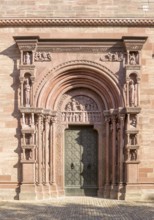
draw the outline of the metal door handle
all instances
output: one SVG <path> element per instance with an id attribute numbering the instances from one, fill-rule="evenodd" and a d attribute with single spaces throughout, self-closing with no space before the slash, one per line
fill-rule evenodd
<path id="1" fill-rule="evenodd" d="M 75 164 L 71 163 L 71 169 L 74 169 L 74 165 Z"/>

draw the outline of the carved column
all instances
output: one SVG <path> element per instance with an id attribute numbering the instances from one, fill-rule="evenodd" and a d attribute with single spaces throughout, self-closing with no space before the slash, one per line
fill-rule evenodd
<path id="1" fill-rule="evenodd" d="M 33 89 L 34 85 L 35 77 L 31 77 L 33 76 L 29 77 L 31 78 L 31 105 L 33 108 L 34 104 L 34 96 Z"/>
<path id="2" fill-rule="evenodd" d="M 112 126 L 112 184 L 111 189 L 110 198 L 115 199 L 116 197 L 115 189 L 116 179 L 116 175 L 115 171 L 116 173 L 115 167 L 116 169 L 116 116 L 114 115 L 111 116 Z"/>
<path id="3" fill-rule="evenodd" d="M 140 78 L 138 76 L 137 81 L 137 106 L 140 106 Z"/>
<path id="4" fill-rule="evenodd" d="M 129 106 L 129 79 L 127 79 L 126 82 L 126 106 Z"/>
<path id="5" fill-rule="evenodd" d="M 55 130 L 56 116 L 51 116 L 52 123 L 51 128 L 50 135 L 51 133 L 51 137 L 50 141 L 51 139 L 50 150 L 50 182 L 51 186 L 50 188 L 51 192 L 51 196 L 57 196 L 57 192 L 56 179 L 56 150 L 55 135 Z"/>
<path id="6" fill-rule="evenodd" d="M 104 197 L 107 198 L 109 198 L 109 183 L 110 185 L 109 180 L 109 125 L 110 119 L 107 115 L 105 118 L 106 130 L 106 139 L 105 154 L 105 169 L 106 173 L 105 188 Z"/>
<path id="7" fill-rule="evenodd" d="M 53 178 L 53 129 L 52 125 L 53 127 L 52 121 L 51 119 L 50 132 L 50 140 L 49 155 L 49 180 L 50 184 L 52 184 Z"/>
<path id="8" fill-rule="evenodd" d="M 23 107 L 23 93 L 24 87 L 23 89 L 24 78 L 22 77 L 20 77 L 20 85 L 21 83 L 20 90 L 20 106 Z"/>
<path id="9" fill-rule="evenodd" d="M 119 151 L 118 159 L 119 163 L 119 184 L 118 199 L 124 199 L 124 187 L 123 189 L 124 185 L 123 186 L 124 182 L 124 123 L 125 115 L 123 114 L 119 114 L 120 130 Z"/>
<path id="10" fill-rule="evenodd" d="M 42 125 L 43 121 L 42 114 L 39 114 L 38 117 L 38 175 L 39 173 L 38 178 L 38 184 L 42 184 Z"/>
<path id="11" fill-rule="evenodd" d="M 45 121 L 45 182 L 46 184 L 49 183 L 49 130 L 50 120 L 50 116 L 46 116 Z"/>

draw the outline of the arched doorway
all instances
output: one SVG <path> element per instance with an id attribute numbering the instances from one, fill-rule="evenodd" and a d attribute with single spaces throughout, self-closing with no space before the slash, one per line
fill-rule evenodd
<path id="1" fill-rule="evenodd" d="M 103 165 L 102 154 L 104 144 L 102 148 L 103 121 L 103 105 L 100 97 L 96 93 L 89 89 L 80 87 L 72 89 L 62 95 L 59 100 L 57 104 L 57 121 L 55 127 L 55 134 L 59 133 L 58 136 L 55 140 L 57 148 L 57 154 L 60 154 L 59 159 L 59 165 L 63 168 L 57 172 L 57 179 L 62 186 L 64 191 L 65 195 L 82 195 L 97 195 L 98 192 L 102 190 L 100 186 L 102 186 L 102 172 Z M 88 181 L 86 178 L 86 175 L 88 179 L 88 171 L 92 179 Z M 77 183 L 75 185 L 75 176 L 78 177 Z M 73 162 L 73 157 L 76 157 L 76 162 Z M 70 178 L 73 179 L 70 185 Z M 91 137 L 91 142 L 88 141 Z M 93 182 L 94 178 L 96 180 Z"/>
<path id="2" fill-rule="evenodd" d="M 82 126 L 85 128 L 85 132 L 93 131 L 97 136 L 97 147 L 93 148 L 93 146 L 90 148 L 98 150 L 94 153 L 95 157 L 95 167 L 98 167 L 90 175 L 97 173 L 96 181 L 92 184 L 88 183 L 86 189 L 83 188 L 84 185 L 82 176 L 84 169 L 79 173 L 78 171 L 78 182 L 80 177 L 80 184 L 78 184 L 78 189 L 75 194 L 95 195 L 116 198 L 119 185 L 119 181 L 123 188 L 124 179 L 123 175 L 124 171 L 123 162 L 123 140 L 124 122 L 120 107 L 124 105 L 123 93 L 116 78 L 107 68 L 101 69 L 96 67 L 95 65 L 91 67 L 86 62 L 86 65 L 81 62 L 75 67 L 64 67 L 53 74 L 49 74 L 44 85 L 35 96 L 35 104 L 38 106 L 36 111 L 32 114 L 33 120 L 36 125 L 36 140 L 37 144 L 36 151 L 36 162 L 34 166 L 35 172 L 33 176 L 36 183 L 36 189 L 38 195 L 48 193 L 52 196 L 58 196 L 70 194 L 66 188 L 67 188 L 65 168 L 66 164 L 66 160 L 65 156 L 66 150 L 66 131 L 75 126 Z M 83 164 L 82 161 L 82 154 L 81 154 L 77 165 L 81 168 Z M 71 160 L 69 166 L 74 171 L 74 164 Z M 83 150 L 86 145 L 85 143 L 81 143 L 80 150 Z M 86 162 L 86 168 L 91 169 L 92 164 L 87 164 L 90 162 Z"/>

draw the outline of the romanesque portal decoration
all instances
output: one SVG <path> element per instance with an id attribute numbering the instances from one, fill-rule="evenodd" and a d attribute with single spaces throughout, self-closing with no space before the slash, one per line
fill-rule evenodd
<path id="1" fill-rule="evenodd" d="M 118 40 L 88 39 L 60 40 L 49 40 L 43 41 L 38 37 L 33 36 L 31 37 L 14 37 L 20 50 L 20 73 L 19 77 L 20 83 L 20 102 L 19 109 L 21 113 L 21 158 L 23 178 L 21 188 L 21 192 L 22 198 L 26 198 L 27 190 L 31 189 L 30 193 L 33 192 L 34 198 L 48 198 L 51 196 L 64 195 L 64 134 L 66 129 L 70 128 L 70 125 L 93 126 L 98 132 L 98 195 L 110 198 L 119 198 L 123 199 L 125 194 L 125 186 L 130 183 L 126 175 L 128 167 L 137 171 L 137 165 L 139 162 L 139 142 L 138 115 L 141 111 L 140 104 L 141 53 L 146 37 L 124 37 Z M 85 164 L 86 169 L 92 170 L 93 164 L 88 161 L 91 150 L 95 156 L 97 152 L 92 148 L 88 152 L 88 140 L 92 137 L 88 135 L 88 139 L 81 144 L 77 143 L 81 149 L 87 152 L 85 158 L 80 160 L 81 164 Z M 40 69 L 43 70 L 52 60 L 52 71 L 45 74 L 36 72 Z M 96 179 L 95 171 L 90 174 L 86 173 L 85 182 L 88 185 L 92 180 L 87 179 L 92 175 L 92 179 Z M 68 164 L 70 172 L 74 172 L 76 165 L 75 158 Z M 116 72 L 116 74 L 109 70 L 110 62 L 114 62 L 114 66 L 122 72 Z M 67 158 L 69 162 L 76 154 L 69 158 L 69 152 L 77 147 L 73 140 L 71 150 L 68 146 Z M 64 59 L 66 70 L 63 73 L 63 65 L 60 61 Z M 72 57 L 77 60 L 67 60 L 67 57 Z M 72 178 L 66 180 L 68 186 Z M 81 54 L 84 54 L 85 58 L 81 60 Z M 72 56 L 65 56 L 67 52 Z M 41 98 L 45 96 L 46 102 Z M 50 92 L 47 96 L 45 91 Z M 27 177 L 27 170 L 30 172 Z M 60 58 L 55 61 L 55 57 Z M 63 84 L 63 88 L 58 86 Z M 80 60 L 75 58 L 79 56 Z M 66 141 L 69 146 L 70 143 Z"/>
<path id="2" fill-rule="evenodd" d="M 99 110 L 97 105 L 93 99 L 87 96 L 81 95 L 77 95 L 79 96 L 72 97 L 71 100 L 69 100 L 65 107 L 64 111 L 62 113 L 62 121 L 67 122 L 78 122 L 82 123 L 89 122 L 101 122 L 101 113 Z"/>

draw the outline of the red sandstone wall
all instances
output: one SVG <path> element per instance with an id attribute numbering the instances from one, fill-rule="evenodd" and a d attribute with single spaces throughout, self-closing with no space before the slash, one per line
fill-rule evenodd
<path id="1" fill-rule="evenodd" d="M 13 197 L 15 193 L 13 188 L 16 187 L 16 183 L 20 177 L 18 174 L 18 142 L 19 134 L 17 129 L 18 125 L 18 117 L 19 117 L 17 108 L 18 102 L 18 73 L 18 63 L 14 63 L 14 60 L 19 58 L 19 53 L 12 36 L 23 35 L 40 35 L 40 37 L 55 38 L 68 38 L 66 37 L 75 38 L 80 36 L 83 38 L 120 38 L 124 35 L 135 36 L 135 35 L 148 36 L 148 39 L 144 46 L 142 56 L 142 65 L 141 88 L 141 104 L 142 110 L 139 117 L 140 135 L 140 160 L 141 162 L 138 166 L 138 183 L 154 183 L 154 133 L 153 135 L 154 128 L 154 59 L 151 57 L 154 52 L 154 29 L 152 28 L 105 28 L 100 28 L 52 28 L 4 28 L 0 29 L 0 64 L 1 68 L 0 73 L 0 187 L 3 188 L 3 183 L 10 182 L 6 187 L 11 188 L 12 196 Z M 3 191 L 0 196 L 3 197 Z M 8 196 L 11 196 L 10 192 Z"/>
<path id="2" fill-rule="evenodd" d="M 0 0 L 0 17 L 152 17 L 154 12 L 154 0 Z"/>

